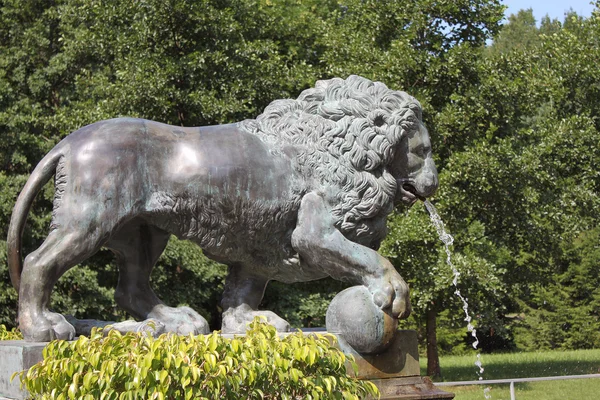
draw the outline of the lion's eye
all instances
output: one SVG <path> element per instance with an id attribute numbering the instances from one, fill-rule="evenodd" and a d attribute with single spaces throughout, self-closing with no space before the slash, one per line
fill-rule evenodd
<path id="1" fill-rule="evenodd" d="M 385 124 L 385 121 L 383 116 L 381 115 L 379 115 L 375 117 L 373 121 L 374 125 L 380 127 Z"/>

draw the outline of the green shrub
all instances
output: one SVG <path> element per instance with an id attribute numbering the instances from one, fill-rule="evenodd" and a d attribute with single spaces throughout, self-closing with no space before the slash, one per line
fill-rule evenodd
<path id="1" fill-rule="evenodd" d="M 0 340 L 19 340 L 23 339 L 22 334 L 15 328 L 10 329 L 12 330 L 8 330 L 4 324 L 0 324 Z"/>
<path id="2" fill-rule="evenodd" d="M 227 339 L 217 334 L 193 336 L 163 335 L 156 339 L 142 334 L 110 332 L 105 336 L 96 329 L 89 338 L 83 336 L 74 342 L 52 341 L 44 350 L 44 360 L 20 374 L 21 382 L 34 398 L 54 399 L 259 399 L 356 399 L 378 395 L 377 389 L 371 382 L 359 380 L 346 374 L 347 357 L 332 345 L 332 336 L 303 336 L 300 332 L 280 339 L 273 327 L 256 320 L 250 325 L 246 336 Z"/>

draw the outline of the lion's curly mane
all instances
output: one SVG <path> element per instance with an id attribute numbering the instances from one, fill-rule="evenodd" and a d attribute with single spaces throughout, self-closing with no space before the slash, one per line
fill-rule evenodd
<path id="1" fill-rule="evenodd" d="M 417 100 L 404 92 L 391 90 L 384 84 L 353 75 L 344 80 L 339 78 L 318 81 L 314 88 L 304 90 L 296 100 L 290 99 L 273 101 L 256 120 L 245 120 L 239 124 L 244 129 L 279 147 L 292 144 L 304 149 L 297 158 L 304 176 L 312 176 L 321 184 L 323 190 L 333 194 L 332 211 L 338 229 L 351 240 L 378 244 L 385 235 L 385 217 L 392 211 L 397 185 L 396 180 L 388 170 L 402 137 L 408 132 L 418 129 L 421 119 L 421 107 Z"/>

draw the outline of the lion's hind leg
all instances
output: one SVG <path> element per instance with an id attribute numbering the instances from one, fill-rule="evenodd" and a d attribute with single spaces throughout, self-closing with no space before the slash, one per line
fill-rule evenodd
<path id="1" fill-rule="evenodd" d="M 245 333 L 248 325 L 256 317 L 263 317 L 267 323 L 274 326 L 280 332 L 286 332 L 290 331 L 290 327 L 289 323 L 271 311 L 259 311 L 257 309 L 263 297 L 266 286 L 269 280 L 265 278 L 252 273 L 250 268 L 238 264 L 229 266 L 229 274 L 226 280 L 225 288 L 222 301 L 223 312 L 222 321 L 222 333 Z"/>
<path id="2" fill-rule="evenodd" d="M 51 232 L 39 248 L 25 257 L 21 280 L 19 299 L 19 326 L 26 341 L 48 341 L 56 339 L 72 340 L 75 334 L 75 330 L 61 314 L 51 312 L 48 308 L 52 289 L 59 278 L 69 269 L 94 254 L 102 244 L 89 238 L 94 235 L 88 235 L 82 230 L 68 232 L 64 229 L 58 227 Z"/>
<path id="3" fill-rule="evenodd" d="M 166 331 L 185 335 L 190 333 L 197 334 L 204 334 L 209 332 L 209 327 L 206 319 L 189 307 L 184 306 L 175 308 L 167 306 L 159 299 L 150 286 L 149 282 L 152 269 L 166 246 L 169 238 L 169 233 L 139 220 L 133 220 L 117 232 L 106 245 L 116 254 L 119 267 L 119 282 L 115 292 L 115 299 L 118 305 L 139 320 L 154 319 L 164 324 Z"/>

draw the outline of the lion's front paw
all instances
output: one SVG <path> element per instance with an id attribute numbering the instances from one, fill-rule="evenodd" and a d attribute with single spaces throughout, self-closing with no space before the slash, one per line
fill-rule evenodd
<path id="1" fill-rule="evenodd" d="M 173 332 L 181 335 L 194 334 L 208 334 L 210 331 L 208 322 L 192 308 L 184 306 L 175 308 L 164 305 L 155 306 L 152 312 L 148 314 L 147 319 L 156 319 L 162 323 L 166 332 Z"/>
<path id="2" fill-rule="evenodd" d="M 391 314 L 400 319 L 405 319 L 410 315 L 411 311 L 409 289 L 408 285 L 394 269 L 386 271 L 381 277 L 372 277 L 366 280 L 366 285 L 373 295 L 373 302 L 382 309 L 391 309 Z"/>
<path id="3" fill-rule="evenodd" d="M 231 334 L 239 333 L 240 334 L 245 333 L 249 324 L 253 321 L 255 317 L 262 317 L 269 324 L 275 327 L 278 332 L 289 332 L 291 328 L 288 322 L 271 311 L 253 311 L 238 309 L 234 310 L 229 310 L 223 313 L 222 324 L 222 333 Z"/>

